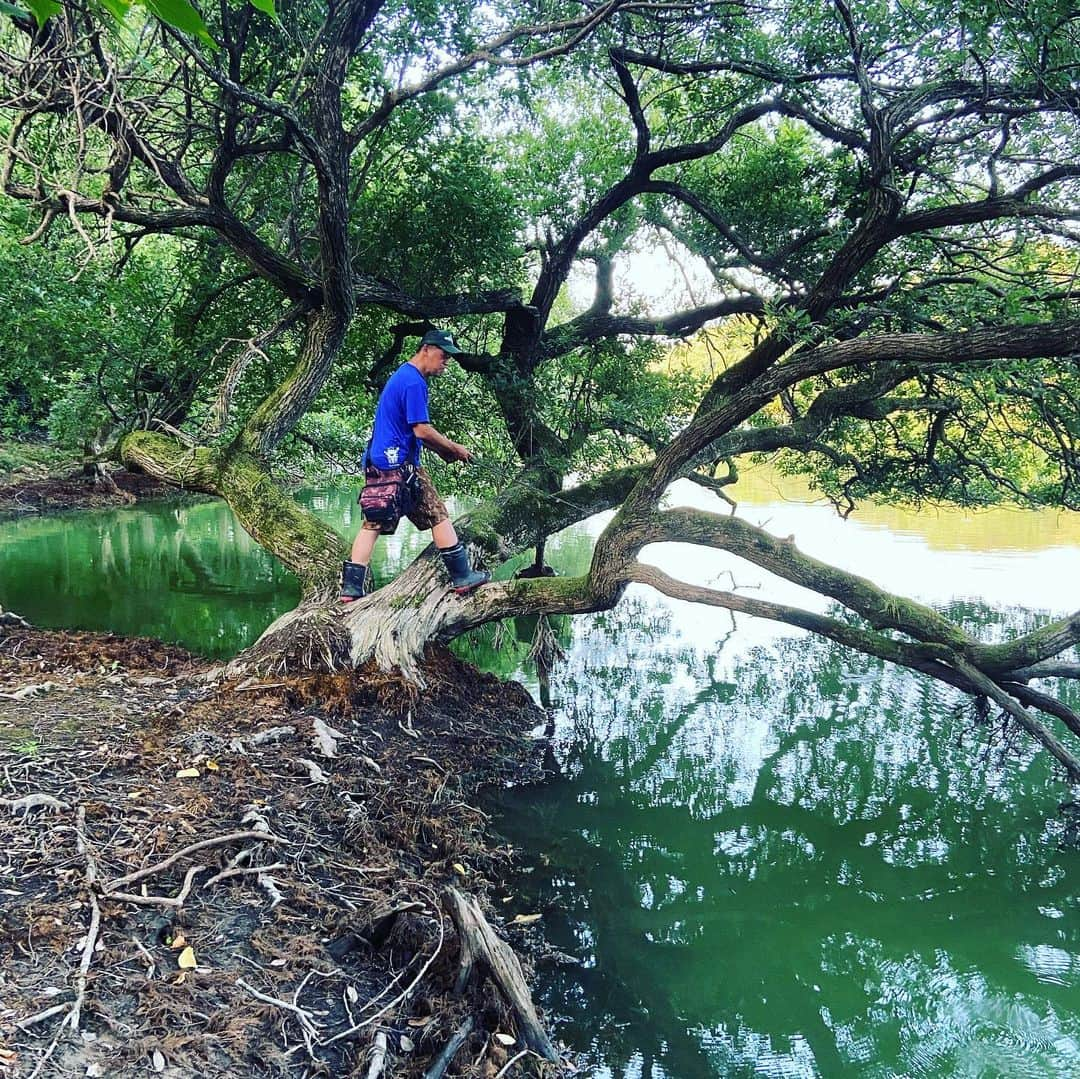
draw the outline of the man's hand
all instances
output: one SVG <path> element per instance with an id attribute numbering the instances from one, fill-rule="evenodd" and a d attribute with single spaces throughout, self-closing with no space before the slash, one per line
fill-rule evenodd
<path id="1" fill-rule="evenodd" d="M 413 424 L 413 431 L 416 437 L 427 447 L 439 455 L 444 461 L 468 463 L 473 460 L 473 453 L 466 447 L 443 435 L 428 423 Z"/>
<path id="2" fill-rule="evenodd" d="M 464 463 L 470 463 L 474 457 L 473 453 L 465 446 L 455 442 L 451 442 L 447 448 L 440 454 L 445 461 L 450 462 L 458 461 Z"/>

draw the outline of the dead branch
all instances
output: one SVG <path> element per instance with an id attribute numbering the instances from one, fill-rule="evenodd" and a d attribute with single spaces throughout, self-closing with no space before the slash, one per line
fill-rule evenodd
<path id="1" fill-rule="evenodd" d="M 355 1034 L 378 1019 L 400 1003 L 407 999 L 441 953 L 445 937 L 444 921 L 435 904 L 435 912 L 439 914 L 438 931 L 438 939 L 435 949 L 425 962 L 411 983 L 399 994 L 366 1019 L 320 1043 L 325 1046 L 346 1038 Z"/>
<path id="2" fill-rule="evenodd" d="M 25 1019 L 18 1021 L 15 1025 L 20 1029 L 26 1030 L 47 1020 L 53 1016 L 69 1010 L 69 1004 L 66 1002 L 48 1008 Z"/>
<path id="3" fill-rule="evenodd" d="M 526 1045 L 544 1059 L 557 1064 L 560 1059 L 537 1015 L 519 962 L 511 947 L 498 936 L 484 915 L 475 899 L 449 886 L 442 895 L 458 933 L 461 951 L 461 969 L 455 987 L 457 994 L 463 992 L 477 962 L 482 963 L 506 1000 L 514 1010 Z"/>
<path id="4" fill-rule="evenodd" d="M 88 841 L 85 834 L 85 807 L 80 806 L 77 815 L 76 834 L 79 853 L 84 855 L 86 863 L 85 878 L 92 910 L 91 919 L 76 981 L 77 995 L 67 1022 L 72 1031 L 78 1031 L 82 1007 L 85 1000 L 88 973 L 100 928 L 101 913 L 94 890 L 97 879 L 97 864 L 90 850 Z"/>
<path id="5" fill-rule="evenodd" d="M 454 1033 L 436 1059 L 425 1073 L 423 1079 L 441 1079 L 458 1051 L 468 1038 L 474 1027 L 474 1018 L 470 1015 Z"/>

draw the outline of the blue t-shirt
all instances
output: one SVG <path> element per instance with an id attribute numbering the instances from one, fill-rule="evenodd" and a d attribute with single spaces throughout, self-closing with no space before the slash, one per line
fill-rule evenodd
<path id="1" fill-rule="evenodd" d="M 406 463 L 420 464 L 421 444 L 412 431 L 412 424 L 429 423 L 427 381 L 415 366 L 407 361 L 397 369 L 387 382 L 379 398 L 375 414 L 369 460 L 377 468 L 394 468 Z"/>

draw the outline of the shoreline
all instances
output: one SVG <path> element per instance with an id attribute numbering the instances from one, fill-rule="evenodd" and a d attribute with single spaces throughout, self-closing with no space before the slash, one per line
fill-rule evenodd
<path id="1" fill-rule="evenodd" d="M 96 489 L 92 480 L 72 464 L 71 470 L 64 470 L 63 474 L 38 477 L 10 473 L 0 478 L 0 522 L 29 516 L 79 510 L 124 508 L 144 501 L 202 497 L 196 492 L 186 491 L 142 473 L 133 473 L 121 467 L 109 473 L 115 491 Z"/>
<path id="2" fill-rule="evenodd" d="M 196 1076 L 366 1074 L 381 1053 L 380 1075 L 427 1076 L 449 1046 L 466 1074 L 492 1076 L 542 1035 L 530 1030 L 528 998 L 511 1006 L 477 965 L 460 996 L 455 991 L 472 948 L 486 947 L 461 913 L 473 905 L 495 948 L 503 937 L 519 951 L 538 931 L 512 924 L 517 912 L 499 885 L 514 855 L 490 833 L 476 796 L 485 786 L 542 779 L 541 755 L 527 733 L 546 718 L 522 686 L 479 673 L 443 650 L 428 653 L 426 691 L 417 696 L 392 675 L 372 670 L 231 684 L 215 680 L 213 663 L 157 641 L 0 624 L 0 760 L 8 783 L 0 793 L 0 843 L 5 853 L 0 951 L 0 1075 L 57 1074 L 133 1075 Z M 531 1069 L 529 1051 L 514 1066 Z"/>

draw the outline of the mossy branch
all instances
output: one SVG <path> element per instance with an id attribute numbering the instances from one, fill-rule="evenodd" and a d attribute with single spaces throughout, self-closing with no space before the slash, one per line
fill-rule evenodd
<path id="1" fill-rule="evenodd" d="M 155 432 L 139 431 L 126 436 L 120 447 L 123 461 L 175 486 L 224 497 L 246 531 L 298 577 L 306 594 L 331 588 L 336 581 L 345 552 L 345 544 L 335 531 L 297 503 L 274 479 L 262 461 L 250 453 L 184 446 L 173 439 Z"/>
<path id="2" fill-rule="evenodd" d="M 735 554 L 787 580 L 834 599 L 867 620 L 873 629 L 895 629 L 919 641 L 965 651 L 975 644 L 962 630 L 933 609 L 909 599 L 885 591 L 867 579 L 840 569 L 803 553 L 795 546 L 794 538 L 778 539 L 764 530 L 735 517 L 723 516 L 702 510 L 679 508 L 655 514 L 649 542 L 676 541 L 706 544 Z"/>

